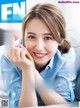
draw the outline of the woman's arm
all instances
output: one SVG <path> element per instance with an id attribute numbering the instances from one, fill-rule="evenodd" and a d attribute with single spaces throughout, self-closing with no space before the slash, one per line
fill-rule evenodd
<path id="1" fill-rule="evenodd" d="M 50 88 L 49 88 L 47 84 L 46 83 L 46 86 L 44 81 L 38 72 L 36 71 L 35 77 L 36 81 L 36 87 L 37 91 L 39 94 L 45 105 L 59 104 L 66 104 L 67 102 L 63 97 L 56 92 Z"/>
<path id="2" fill-rule="evenodd" d="M 34 72 L 33 72 L 35 67 L 34 64 L 33 58 L 31 56 L 27 50 L 28 49 L 26 49 L 22 46 L 14 46 L 11 50 L 9 54 L 8 55 L 9 60 L 13 62 L 16 66 L 22 70 L 22 87 L 21 94 L 18 106 L 19 108 L 33 106 L 37 106 L 37 97 L 36 96 L 35 85 Z M 12 56 L 13 57 L 10 56 L 11 54 Z"/>
<path id="3" fill-rule="evenodd" d="M 23 70 L 22 75 L 22 87 L 21 94 L 19 102 L 19 106 L 17 107 L 21 108 L 24 107 L 37 106 L 37 99 L 35 89 L 35 85 L 34 72 L 33 71 L 35 70 L 32 69 L 30 70 L 25 71 L 27 70 Z"/>

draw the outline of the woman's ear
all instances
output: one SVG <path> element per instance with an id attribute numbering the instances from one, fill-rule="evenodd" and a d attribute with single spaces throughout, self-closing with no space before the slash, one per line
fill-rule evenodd
<path id="1" fill-rule="evenodd" d="M 64 43 L 64 39 L 62 39 L 58 46 L 60 46 Z"/>

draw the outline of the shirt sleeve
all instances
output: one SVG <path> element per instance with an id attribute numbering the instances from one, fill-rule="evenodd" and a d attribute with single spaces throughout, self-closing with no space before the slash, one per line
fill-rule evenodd
<path id="1" fill-rule="evenodd" d="M 68 102 L 73 102 L 75 99 L 74 91 L 75 85 L 76 74 L 75 61 L 75 55 L 73 50 L 71 50 L 71 51 L 64 62 L 64 63 L 60 69 L 59 69 L 55 79 L 56 84 L 55 82 L 55 88 L 56 92 L 57 92 L 62 96 L 66 99 L 64 100 L 70 101 Z M 58 66 L 60 65 L 59 63 Z"/>
<path id="2" fill-rule="evenodd" d="M 75 91 L 75 97 L 77 101 L 80 101 L 80 69 L 77 74 L 76 82 Z"/>
<path id="3" fill-rule="evenodd" d="M 19 74 L 18 75 L 18 70 L 16 66 L 9 61 L 5 56 L 2 56 L 1 61 L 1 70 L 4 82 L 4 84 L 8 92 L 9 103 L 9 107 L 12 108 L 10 107 L 14 108 L 12 107 L 18 107 L 18 104 L 21 92 L 21 78 Z"/>

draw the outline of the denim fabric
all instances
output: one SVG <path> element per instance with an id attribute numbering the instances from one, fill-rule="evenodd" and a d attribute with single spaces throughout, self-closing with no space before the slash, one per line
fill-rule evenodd
<path id="1" fill-rule="evenodd" d="M 64 100 L 70 101 L 68 102 L 73 102 L 75 98 L 74 94 L 75 82 L 76 75 L 75 64 L 75 54 L 73 48 L 71 48 L 68 53 L 64 54 L 61 54 L 59 50 L 58 49 L 55 55 L 51 60 L 49 63 L 41 73 L 40 71 L 40 73 L 44 80 L 46 85 L 57 92 L 58 93 L 66 99 Z M 11 108 L 16 107 L 18 107 L 18 104 L 21 92 L 22 75 L 22 71 L 12 63 L 9 61 L 5 55 L 3 55 L 1 59 L 1 68 L 4 81 L 6 87 L 8 91 L 9 102 L 11 107 Z M 38 97 L 39 106 L 44 105 L 44 104 L 39 96 Z M 46 89 L 48 89 L 47 86 Z M 21 44 L 21 41 L 20 42 Z"/>

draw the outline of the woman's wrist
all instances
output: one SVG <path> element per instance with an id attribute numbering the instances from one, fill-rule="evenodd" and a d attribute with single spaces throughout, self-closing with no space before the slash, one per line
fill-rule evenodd
<path id="1" fill-rule="evenodd" d="M 28 66 L 22 68 L 22 70 L 23 73 L 33 72 L 35 70 L 34 67 L 35 66 L 29 66 L 27 67 Z"/>
<path id="2" fill-rule="evenodd" d="M 22 72 L 22 81 L 24 78 L 25 82 L 27 82 L 33 85 L 34 87 L 35 85 L 35 81 L 34 72 L 34 68 L 28 68 L 30 69 L 26 68 L 28 69 L 23 69 Z"/>

